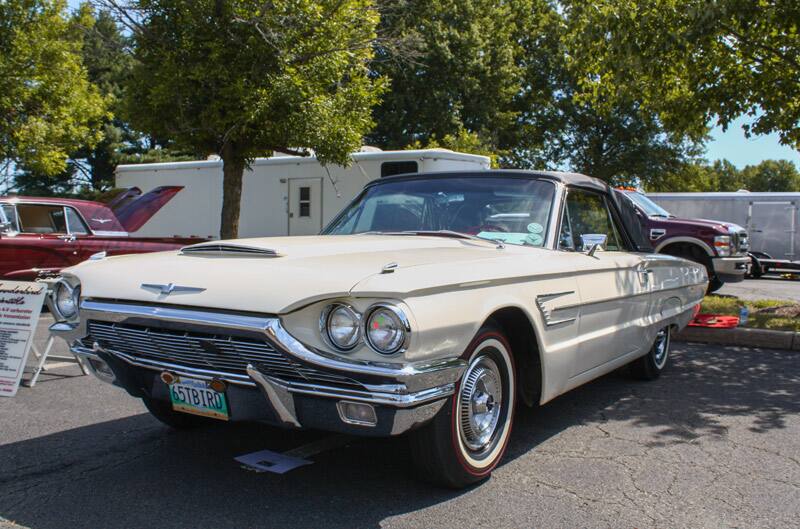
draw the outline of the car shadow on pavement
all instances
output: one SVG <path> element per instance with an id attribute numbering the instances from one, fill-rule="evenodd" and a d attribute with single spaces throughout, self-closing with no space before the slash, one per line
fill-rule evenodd
<path id="1" fill-rule="evenodd" d="M 326 435 L 313 432 L 292 432 L 254 424 L 222 425 L 199 431 L 172 432 L 144 414 L 73 429 L 0 447 L 0 516 L 37 529 L 69 526 L 114 528 L 119 527 L 375 527 L 388 518 L 446 502 L 471 491 L 441 490 L 416 481 L 410 469 L 410 456 L 405 439 L 353 439 L 348 445 L 313 456 L 314 463 L 282 475 L 244 471 L 232 458 L 258 449 L 287 450 Z M 686 442 L 701 436 L 726 436 L 726 429 L 719 416 L 740 416 L 755 434 L 784 428 L 783 416 L 800 412 L 800 369 L 796 354 L 676 344 L 673 366 L 659 380 L 650 383 L 636 382 L 617 372 L 571 392 L 535 410 L 520 408 L 504 466 L 555 440 L 569 444 L 569 429 L 587 425 L 628 424 L 627 431 L 651 447 Z"/>

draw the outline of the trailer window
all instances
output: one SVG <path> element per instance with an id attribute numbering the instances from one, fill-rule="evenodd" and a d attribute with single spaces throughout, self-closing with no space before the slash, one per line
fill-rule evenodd
<path id="1" fill-rule="evenodd" d="M 311 187 L 299 187 L 299 217 L 311 217 Z"/>
<path id="2" fill-rule="evenodd" d="M 410 173 L 418 173 L 418 165 L 416 161 L 392 161 L 382 163 L 381 168 L 381 178 L 396 175 Z"/>

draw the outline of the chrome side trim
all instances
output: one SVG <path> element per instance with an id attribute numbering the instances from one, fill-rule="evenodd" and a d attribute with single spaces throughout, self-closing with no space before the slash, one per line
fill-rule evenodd
<path id="1" fill-rule="evenodd" d="M 565 296 L 571 295 L 575 293 L 575 291 L 566 291 L 562 292 L 548 294 L 538 295 L 535 301 L 545 321 L 545 326 L 550 327 L 566 323 L 570 323 L 576 321 L 576 317 L 557 319 L 553 318 L 552 312 L 568 308 L 568 306 L 560 307 L 556 307 L 552 310 L 547 307 L 546 303 L 552 300 Z"/>

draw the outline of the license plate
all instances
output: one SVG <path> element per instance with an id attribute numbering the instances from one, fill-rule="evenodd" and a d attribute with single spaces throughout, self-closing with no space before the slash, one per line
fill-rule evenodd
<path id="1" fill-rule="evenodd" d="M 212 390 L 205 381 L 187 378 L 180 378 L 174 383 L 168 386 L 173 409 L 177 411 L 228 421 L 229 413 L 225 394 Z"/>

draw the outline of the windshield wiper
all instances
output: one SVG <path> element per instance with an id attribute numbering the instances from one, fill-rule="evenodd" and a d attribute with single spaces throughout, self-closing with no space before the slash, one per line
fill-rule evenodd
<path id="1" fill-rule="evenodd" d="M 464 239 L 484 242 L 488 242 L 494 244 L 496 248 L 501 249 L 505 248 L 505 244 L 500 240 L 485 238 L 474 235 L 464 233 L 451 230 L 405 230 L 403 231 L 393 231 L 389 232 L 375 231 L 364 232 L 363 234 L 397 235 L 409 235 L 432 236 L 438 236 Z"/>

